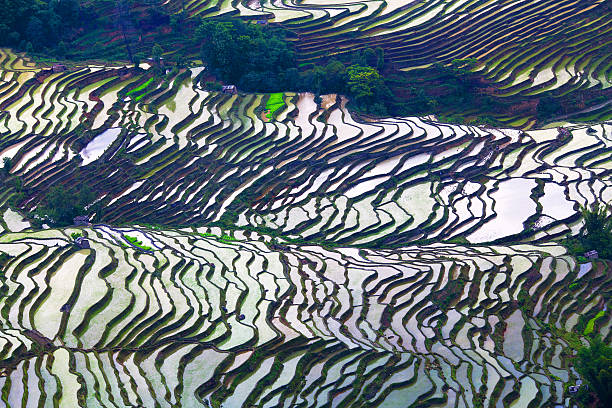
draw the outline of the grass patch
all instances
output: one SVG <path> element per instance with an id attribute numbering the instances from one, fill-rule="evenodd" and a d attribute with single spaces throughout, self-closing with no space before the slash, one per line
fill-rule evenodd
<path id="1" fill-rule="evenodd" d="M 223 242 L 228 243 L 236 241 L 236 239 L 230 235 L 224 234 L 220 236 L 210 233 L 198 233 L 198 235 L 199 235 L 206 238 L 213 238 L 220 242 Z"/>
<path id="2" fill-rule="evenodd" d="M 602 310 L 603 311 L 598 312 L 595 317 L 590 320 L 589 320 L 584 331 L 584 335 L 588 335 L 593 332 L 596 320 L 602 317 L 606 314 L 606 312 Z"/>
<path id="3" fill-rule="evenodd" d="M 285 105 L 283 98 L 284 94 L 281 92 L 279 93 L 272 93 L 269 98 L 266 104 L 266 109 L 270 112 L 265 116 L 270 119 L 274 118 L 276 112 Z"/>
<path id="4" fill-rule="evenodd" d="M 137 238 L 126 235 L 125 234 L 125 239 L 131 243 L 134 246 L 145 251 L 152 251 L 152 247 L 147 246 L 143 245 L 142 241 L 139 241 Z"/>
<path id="5" fill-rule="evenodd" d="M 143 84 L 127 92 L 126 96 L 129 96 L 130 94 L 138 92 L 144 89 L 150 85 L 153 82 L 154 78 L 151 78 Z"/>

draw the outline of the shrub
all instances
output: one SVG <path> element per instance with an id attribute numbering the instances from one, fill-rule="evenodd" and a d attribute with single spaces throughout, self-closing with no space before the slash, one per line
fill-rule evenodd
<path id="1" fill-rule="evenodd" d="M 222 86 L 220 83 L 212 81 L 206 81 L 204 87 L 206 88 L 204 89 L 215 91 L 220 91 L 222 90 Z"/>
<path id="2" fill-rule="evenodd" d="M 12 167 L 12 162 L 11 158 L 7 157 L 6 156 L 3 160 L 3 168 L 4 174 L 8 176 Z"/>

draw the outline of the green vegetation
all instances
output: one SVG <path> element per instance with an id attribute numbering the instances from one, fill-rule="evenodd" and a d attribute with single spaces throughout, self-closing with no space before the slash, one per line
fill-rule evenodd
<path id="1" fill-rule="evenodd" d="M 67 226 L 72 224 L 74 217 L 87 214 L 89 205 L 95 200 L 95 195 L 89 187 L 84 186 L 77 190 L 66 190 L 63 185 L 59 185 L 50 189 L 45 198 L 42 204 L 37 210 L 38 215 L 43 220 L 55 226 Z"/>
<path id="2" fill-rule="evenodd" d="M 217 241 L 222 242 L 228 243 L 236 241 L 236 239 L 232 236 L 225 234 L 220 235 L 222 236 L 218 236 L 212 233 L 198 233 L 198 235 L 199 235 L 206 238 L 215 238 Z"/>
<path id="3" fill-rule="evenodd" d="M 266 104 L 266 108 L 264 108 L 270 112 L 266 115 L 269 119 L 273 119 L 275 117 L 275 113 L 281 108 L 286 105 L 283 99 L 284 94 L 282 92 L 278 93 L 272 93 L 269 98 Z"/>
<path id="4" fill-rule="evenodd" d="M 139 249 L 146 251 L 152 251 L 153 248 L 149 246 L 143 245 L 143 242 L 139 240 L 135 237 L 124 235 L 125 239 L 131 243 L 131 244 Z"/>
<path id="5" fill-rule="evenodd" d="M 575 237 L 569 237 L 564 242 L 570 252 L 577 256 L 582 256 L 586 251 L 596 250 L 600 258 L 612 259 L 612 217 L 609 213 L 611 207 L 610 204 L 595 203 L 590 207 L 582 208 L 582 216 L 585 224 L 582 234 Z"/>
<path id="6" fill-rule="evenodd" d="M 537 106 L 537 116 L 539 120 L 543 121 L 562 114 L 565 113 L 561 104 L 559 100 L 551 96 L 546 96 L 539 100 Z"/>
<path id="7" fill-rule="evenodd" d="M 195 40 L 201 43 L 200 51 L 202 58 L 210 69 L 226 82 L 236 84 L 239 88 L 250 91 L 275 92 L 290 89 L 292 80 L 298 75 L 295 66 L 295 52 L 285 39 L 287 32 L 281 29 L 273 28 L 265 28 L 252 24 L 247 24 L 241 21 L 214 21 L 206 20 L 195 30 Z"/>
<path id="8" fill-rule="evenodd" d="M 0 0 L 0 46 L 11 46 L 30 51 L 52 50 L 55 55 L 59 57 L 66 55 L 68 48 L 67 43 L 76 37 L 85 24 L 93 24 L 97 19 L 95 3 L 83 4 L 77 0 L 53 0 L 49 1 L 33 0 Z"/>
<path id="9" fill-rule="evenodd" d="M 135 88 L 131 90 L 126 93 L 126 96 L 130 96 L 129 95 L 140 91 L 148 87 L 154 80 L 154 78 L 151 78 L 146 81 L 146 82 Z"/>
<path id="10" fill-rule="evenodd" d="M 11 158 L 7 157 L 6 157 L 4 158 L 3 159 L 3 170 L 4 176 L 8 176 L 12 167 L 12 162 Z"/>
<path id="11" fill-rule="evenodd" d="M 219 236 L 219 241 L 232 242 L 237 240 L 231 236 L 227 235 L 228 234 L 223 234 L 220 238 Z"/>
<path id="12" fill-rule="evenodd" d="M 595 317 L 589 320 L 584 331 L 584 335 L 588 335 L 592 333 L 594 329 L 595 322 L 600 318 L 604 316 L 605 316 L 606 312 L 602 310 L 597 313 Z"/>
<path id="13" fill-rule="evenodd" d="M 375 68 L 366 66 L 354 65 L 348 67 L 347 72 L 347 85 L 348 94 L 352 96 L 358 109 L 381 115 L 387 114 L 387 110 L 384 101 L 392 99 L 392 94 L 385 84 L 383 78 Z"/>
<path id="14" fill-rule="evenodd" d="M 612 403 L 612 347 L 603 343 L 601 339 L 598 337 L 591 341 L 589 347 L 585 347 L 579 350 L 578 355 L 578 359 L 576 368 L 590 388 L 597 395 L 597 406 L 602 407 L 609 407 Z"/>
<path id="15" fill-rule="evenodd" d="M 333 60 L 325 65 L 310 64 L 301 67 L 296 64 L 295 52 L 287 40 L 289 33 L 279 28 L 263 27 L 238 21 L 205 21 L 196 29 L 196 37 L 201 43 L 201 55 L 208 68 L 226 82 L 236 84 L 241 90 L 263 92 L 272 92 L 267 109 L 274 111 L 282 106 L 282 91 L 311 91 L 318 94 L 337 93 L 345 93 L 352 99 L 354 108 L 364 112 L 380 115 L 388 114 L 387 105 L 393 101 L 393 97 L 382 76 L 375 67 L 357 64 L 346 65 L 338 60 Z M 375 66 L 381 65 L 384 59 L 380 50 L 380 58 L 367 58 L 376 51 L 368 49 L 355 61 L 366 64 L 368 60 Z M 273 118 L 272 113 L 267 117 Z"/>

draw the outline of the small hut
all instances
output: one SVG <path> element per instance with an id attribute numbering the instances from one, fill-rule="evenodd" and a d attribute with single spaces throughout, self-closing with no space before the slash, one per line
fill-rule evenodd
<path id="1" fill-rule="evenodd" d="M 90 244 L 88 240 L 88 239 L 85 238 L 80 236 L 75 239 L 75 245 L 81 249 L 90 249 Z"/>
<path id="2" fill-rule="evenodd" d="M 584 254 L 585 257 L 590 260 L 598 259 L 598 253 L 596 250 L 592 250 L 585 253 Z"/>
<path id="3" fill-rule="evenodd" d="M 54 64 L 51 69 L 53 73 L 58 73 L 67 71 L 67 67 L 63 64 Z"/>
<path id="4" fill-rule="evenodd" d="M 226 94 L 237 94 L 237 89 L 235 85 L 224 85 L 222 88 L 222 92 Z"/>
<path id="5" fill-rule="evenodd" d="M 151 64 L 149 65 L 158 65 L 162 67 L 164 67 L 164 61 L 165 63 L 164 57 L 150 57 L 145 60 Z"/>

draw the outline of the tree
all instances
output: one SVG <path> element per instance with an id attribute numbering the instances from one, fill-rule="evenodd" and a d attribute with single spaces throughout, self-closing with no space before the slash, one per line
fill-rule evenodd
<path id="1" fill-rule="evenodd" d="M 3 23 L 0 23 L 0 38 L 5 39 L 7 39 L 12 30 L 11 29 L 9 26 Z"/>
<path id="2" fill-rule="evenodd" d="M 383 78 L 375 68 L 356 65 L 351 65 L 347 70 L 348 79 L 347 80 L 347 87 L 349 94 L 355 101 L 359 108 L 364 109 L 376 105 L 376 114 L 385 115 L 383 102 L 391 98 L 392 94 L 384 82 Z"/>
<path id="3" fill-rule="evenodd" d="M 15 31 L 22 31 L 28 21 L 26 17 L 32 15 L 33 11 L 37 6 L 37 2 L 33 0 L 0 0 L 0 21 L 4 25 Z M 5 38 L 2 35 L 2 40 Z"/>
<path id="4" fill-rule="evenodd" d="M 375 68 L 356 65 L 352 65 L 347 69 L 348 77 L 348 83 L 347 81 L 348 88 L 353 97 L 358 100 L 365 100 L 374 97 L 376 88 L 382 80 L 379 73 Z"/>
<path id="5" fill-rule="evenodd" d="M 66 34 L 70 33 L 72 28 L 78 27 L 83 21 L 87 21 L 81 13 L 79 0 L 0 0 L 0 45 L 19 45 L 23 39 L 29 40 L 33 45 L 34 49 L 39 50 L 48 46 L 53 46 L 63 38 L 67 40 Z M 25 42 L 21 45 L 25 47 Z"/>
<path id="6" fill-rule="evenodd" d="M 67 45 L 62 41 L 60 41 L 56 48 L 56 52 L 59 57 L 65 57 L 68 51 Z"/>
<path id="7" fill-rule="evenodd" d="M 76 192 L 66 190 L 61 184 L 50 189 L 45 198 L 44 204 L 40 206 L 38 211 L 42 217 L 48 219 L 49 222 L 57 226 L 66 226 L 72 224 L 74 217 L 86 214 L 85 208 L 95 200 L 95 194 L 86 185 Z"/>
<path id="8" fill-rule="evenodd" d="M 40 49 L 45 42 L 45 30 L 42 21 L 38 17 L 34 16 L 29 19 L 26 31 L 26 37 L 32 44 L 35 49 Z"/>
<path id="9" fill-rule="evenodd" d="M 3 170 L 6 176 L 8 176 L 12 167 L 12 159 L 9 157 L 4 157 L 3 160 Z"/>
<path id="10" fill-rule="evenodd" d="M 163 52 L 163 50 L 160 45 L 156 44 L 152 47 L 152 49 L 151 54 L 152 52 L 152 57 L 157 61 L 159 61 L 161 59 Z"/>
<path id="11" fill-rule="evenodd" d="M 582 208 L 582 213 L 585 223 L 585 234 L 590 235 L 602 232 L 604 233 L 608 233 L 612 232 L 612 218 L 609 217 L 607 213 L 610 205 L 599 203 L 594 203 L 591 208 L 585 207 Z"/>
<path id="12" fill-rule="evenodd" d="M 536 110 L 537 110 L 537 116 L 539 120 L 544 120 L 556 116 L 563 114 L 562 107 L 558 100 L 552 97 L 548 96 L 540 99 L 538 102 Z"/>
<path id="13" fill-rule="evenodd" d="M 579 350 L 578 355 L 577 370 L 589 386 L 591 390 L 595 392 L 599 400 L 599 406 L 604 407 L 612 406 L 612 348 L 602 342 L 600 338 L 596 338 L 591 342 L 589 346 Z"/>
<path id="14" fill-rule="evenodd" d="M 608 259 L 612 258 L 612 217 L 608 214 L 608 210 L 612 207 L 608 204 L 594 203 L 590 209 L 587 207 L 582 208 L 582 214 L 585 225 L 582 237 L 583 245 L 588 250 L 597 250 L 601 256 Z"/>
<path id="15" fill-rule="evenodd" d="M 325 86 L 328 92 L 341 93 L 345 91 L 346 75 L 346 68 L 343 63 L 333 58 L 325 67 Z"/>
<path id="16" fill-rule="evenodd" d="M 285 40 L 285 31 L 265 28 L 252 24 L 246 24 L 240 21 L 205 21 L 196 30 L 196 40 L 201 42 L 201 55 L 207 66 L 226 82 L 238 84 L 245 90 L 263 91 L 280 90 L 290 77 L 286 72 L 295 66 L 295 56 L 293 51 Z"/>
<path id="17" fill-rule="evenodd" d="M 376 68 L 377 66 L 378 58 L 375 51 L 371 48 L 366 48 L 364 51 L 363 56 L 365 63 L 370 67 Z"/>
<path id="18" fill-rule="evenodd" d="M 64 24 L 72 26 L 72 25 L 76 25 L 79 21 L 80 15 L 80 4 L 78 0 L 56 0 L 53 9 L 60 17 Z"/>
<path id="19" fill-rule="evenodd" d="M 172 15 L 170 18 L 170 26 L 174 32 L 181 32 L 184 23 L 184 19 L 182 14 L 178 14 L 180 15 Z"/>
<path id="20" fill-rule="evenodd" d="M 116 6 L 118 10 L 119 14 L 118 19 L 119 17 L 119 24 L 126 49 L 128 56 L 129 60 L 133 63 L 134 62 L 133 55 L 130 45 L 130 42 L 127 35 L 127 29 L 126 25 L 129 18 L 129 11 L 128 9 L 129 5 L 125 2 L 117 0 L 116 2 Z"/>
<path id="21" fill-rule="evenodd" d="M 378 46 L 375 50 L 377 57 L 377 69 L 379 72 L 383 70 L 385 62 L 384 52 L 383 48 L 379 47 Z"/>

